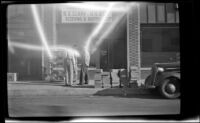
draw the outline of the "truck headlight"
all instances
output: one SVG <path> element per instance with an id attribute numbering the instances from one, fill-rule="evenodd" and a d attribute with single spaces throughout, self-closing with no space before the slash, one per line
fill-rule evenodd
<path id="1" fill-rule="evenodd" d="M 164 70 L 164 68 L 158 67 L 158 70 L 159 72 L 163 72 Z"/>

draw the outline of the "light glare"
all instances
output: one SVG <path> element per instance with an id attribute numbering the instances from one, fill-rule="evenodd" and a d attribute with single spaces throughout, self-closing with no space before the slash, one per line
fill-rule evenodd
<path id="1" fill-rule="evenodd" d="M 84 9 L 88 10 L 92 10 L 91 9 L 95 11 L 95 10 L 98 11 L 104 11 L 108 8 L 104 6 L 106 4 L 102 5 L 101 4 L 103 3 L 93 3 L 87 2 L 85 3 L 70 3 L 66 4 L 66 5 L 76 8 Z M 126 7 L 122 6 L 117 7 L 119 8 L 114 8 L 110 11 L 117 12 L 122 12 L 127 11 Z M 115 4 L 117 3 L 116 1 Z"/>
<path id="2" fill-rule="evenodd" d="M 85 51 L 88 52 L 89 52 L 89 47 L 92 40 L 98 33 L 103 26 L 105 22 L 105 18 L 106 19 L 114 4 L 115 3 L 110 3 L 106 11 L 106 12 L 102 18 L 100 22 L 89 37 L 87 41 L 86 40 Z"/>
<path id="3" fill-rule="evenodd" d="M 14 42 L 9 41 L 8 43 L 8 47 L 9 46 L 25 49 L 32 50 L 42 50 L 42 47 L 34 45 L 27 44 Z"/>
<path id="4" fill-rule="evenodd" d="M 31 7 L 34 18 L 37 29 L 38 32 L 42 41 L 42 43 L 43 43 L 46 50 L 49 56 L 52 57 L 52 54 L 47 43 L 47 40 L 44 34 L 44 32 L 41 25 L 38 14 L 37 9 L 35 5 L 31 5 Z"/>
<path id="5" fill-rule="evenodd" d="M 30 50 L 34 50 L 39 51 L 44 49 L 44 47 L 35 45 L 26 44 L 22 43 L 14 42 L 9 41 L 8 44 L 8 46 L 17 47 L 18 48 Z M 65 52 L 70 54 L 71 55 L 75 55 L 77 57 L 81 56 L 80 55 L 80 53 L 75 49 L 68 46 L 64 47 L 65 46 L 51 46 L 50 45 L 49 50 L 53 50 L 60 49 L 65 50 Z"/>
<path id="6" fill-rule="evenodd" d="M 112 33 L 111 32 L 121 19 L 123 16 L 119 17 L 121 18 L 116 19 L 112 25 L 106 30 L 107 31 L 103 33 L 103 34 L 95 44 L 92 50 L 92 53 L 94 53 L 97 49 L 99 46 L 108 35 L 108 34 Z"/>
<path id="7" fill-rule="evenodd" d="M 8 34 L 7 38 L 8 36 L 8 48 L 11 53 L 14 54 L 14 52 L 15 52 L 13 47 L 11 43 L 10 42 L 10 36 Z"/>

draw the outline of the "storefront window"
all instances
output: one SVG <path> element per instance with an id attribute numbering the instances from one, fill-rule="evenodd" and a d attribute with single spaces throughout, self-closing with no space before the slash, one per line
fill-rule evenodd
<path id="1" fill-rule="evenodd" d="M 175 4 L 173 3 L 167 3 L 166 6 L 167 22 L 168 23 L 175 23 Z"/>
<path id="2" fill-rule="evenodd" d="M 165 23 L 165 14 L 164 11 L 165 13 L 165 8 L 164 4 L 157 4 L 157 23 Z"/>
<path id="3" fill-rule="evenodd" d="M 147 23 L 147 4 L 143 3 L 141 3 L 140 6 L 140 22 L 143 23 Z"/>
<path id="4" fill-rule="evenodd" d="M 140 23 L 150 23 L 148 24 L 155 23 L 179 23 L 179 19 L 178 4 L 172 3 L 155 3 L 157 4 L 149 3 L 151 4 L 147 3 L 140 3 Z"/>
<path id="5" fill-rule="evenodd" d="M 160 62 L 160 63 L 167 62 L 173 62 L 174 59 L 175 61 L 176 53 L 180 51 L 179 30 L 180 29 L 176 26 L 172 26 L 158 27 L 153 26 L 151 27 L 146 27 L 142 26 L 142 32 L 141 30 L 142 35 L 141 40 L 141 66 L 144 67 L 151 67 L 153 63 Z"/>
<path id="6" fill-rule="evenodd" d="M 155 6 L 154 4 L 150 4 L 149 6 L 148 4 L 148 23 L 156 23 L 156 19 Z"/>

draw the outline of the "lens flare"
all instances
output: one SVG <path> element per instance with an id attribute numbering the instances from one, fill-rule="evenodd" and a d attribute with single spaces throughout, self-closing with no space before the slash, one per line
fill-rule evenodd
<path id="1" fill-rule="evenodd" d="M 98 33 L 101 29 L 105 23 L 105 21 L 112 8 L 114 5 L 114 3 L 110 3 L 105 13 L 100 22 L 89 37 L 87 41 L 86 40 L 85 51 L 88 52 L 89 52 L 90 47 L 89 49 L 92 40 Z"/>
<path id="2" fill-rule="evenodd" d="M 46 37 L 45 37 L 43 29 L 40 21 L 36 6 L 35 5 L 31 5 L 31 8 L 35 22 L 37 29 L 38 32 L 40 36 L 42 42 L 50 58 L 51 56 L 52 58 L 52 54 L 49 48 Z"/>

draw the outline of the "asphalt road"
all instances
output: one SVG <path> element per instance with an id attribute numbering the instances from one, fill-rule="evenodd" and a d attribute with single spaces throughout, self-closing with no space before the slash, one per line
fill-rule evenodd
<path id="1" fill-rule="evenodd" d="M 9 115 L 12 117 L 24 116 L 23 117 L 29 116 L 33 117 L 34 116 L 86 116 L 103 116 L 110 115 L 108 116 L 117 115 L 140 115 L 163 114 L 180 114 L 180 99 L 176 99 L 172 100 L 159 98 L 155 96 L 147 96 L 137 95 L 129 97 L 111 96 L 91 96 L 87 95 L 79 96 L 58 96 L 60 95 L 52 96 L 45 96 L 31 95 L 26 96 L 9 96 L 8 101 Z"/>

